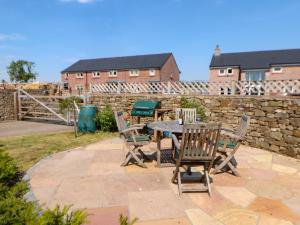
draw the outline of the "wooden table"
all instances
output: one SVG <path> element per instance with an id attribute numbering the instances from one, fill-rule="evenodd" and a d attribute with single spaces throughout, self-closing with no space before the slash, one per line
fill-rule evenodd
<path id="1" fill-rule="evenodd" d="M 176 120 L 172 120 L 170 121 L 162 121 L 154 122 L 147 124 L 147 127 L 154 130 L 154 133 L 157 132 L 157 166 L 160 167 L 170 166 L 174 166 L 174 164 L 168 163 L 161 163 L 161 140 L 163 137 L 163 132 L 170 132 L 176 135 L 178 135 L 182 134 L 183 130 L 183 125 L 180 125 L 178 121 Z M 201 122 L 196 122 L 199 123 Z"/>

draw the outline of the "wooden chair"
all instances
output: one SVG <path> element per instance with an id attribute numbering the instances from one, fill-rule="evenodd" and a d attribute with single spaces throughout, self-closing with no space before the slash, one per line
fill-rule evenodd
<path id="1" fill-rule="evenodd" d="M 142 167 L 147 168 L 143 161 L 143 159 L 148 157 L 145 154 L 141 149 L 141 147 L 150 143 L 150 136 L 141 134 L 137 131 L 143 129 L 144 125 L 138 124 L 128 127 L 127 126 L 124 119 L 123 114 L 122 112 L 115 112 L 115 117 L 117 125 L 121 138 L 123 138 L 124 142 L 124 147 L 125 145 L 128 149 L 128 153 L 126 157 L 126 158 L 122 164 L 122 166 L 125 166 L 129 164 L 131 160 L 134 160 L 138 165 Z M 139 154 L 144 158 L 142 159 L 141 160 L 137 154 L 137 153 L 141 153 Z"/>
<path id="2" fill-rule="evenodd" d="M 176 108 L 175 115 L 176 119 L 179 119 L 180 112 L 182 111 L 183 115 L 183 120 L 184 118 L 185 123 L 194 123 L 196 120 L 196 108 Z"/>
<path id="3" fill-rule="evenodd" d="M 232 163 L 232 159 L 234 158 L 234 155 L 238 149 L 246 134 L 249 126 L 250 121 L 250 117 L 243 115 L 240 120 L 240 122 L 236 130 L 236 131 L 231 130 L 227 129 L 223 129 L 224 132 L 221 133 L 221 137 L 219 142 L 219 146 L 218 153 L 222 160 L 222 163 L 217 166 L 211 174 L 215 174 L 223 170 L 226 165 L 229 169 L 234 175 L 239 176 L 239 174 L 236 168 L 236 163 Z"/>
<path id="4" fill-rule="evenodd" d="M 221 122 L 216 124 L 185 124 L 183 127 L 182 141 L 179 143 L 175 135 L 172 135 L 173 142 L 175 149 L 175 154 L 176 168 L 173 175 L 172 181 L 173 183 L 177 181 L 179 193 L 185 192 L 208 191 L 209 195 L 212 196 L 211 190 L 209 172 L 213 164 L 216 155 L 221 127 Z M 182 185 L 182 180 L 181 176 L 180 167 L 188 166 L 186 175 L 192 175 L 191 166 L 198 166 L 203 164 L 204 170 L 204 175 L 202 176 L 205 184 L 204 188 L 198 189 L 191 189 L 189 188 L 185 189 Z"/>

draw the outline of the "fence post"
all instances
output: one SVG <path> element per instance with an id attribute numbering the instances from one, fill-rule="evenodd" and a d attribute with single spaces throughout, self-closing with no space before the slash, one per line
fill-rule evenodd
<path id="1" fill-rule="evenodd" d="M 18 115 L 19 111 L 18 104 L 18 93 L 16 92 L 14 92 L 14 119 L 17 120 L 18 120 Z"/>
<path id="2" fill-rule="evenodd" d="M 168 83 L 167 87 L 168 87 L 167 93 L 170 94 L 171 94 L 171 82 L 169 80 Z"/>
<path id="3" fill-rule="evenodd" d="M 117 89 L 117 94 L 120 94 L 121 92 L 121 84 L 122 83 L 118 82 Z"/>

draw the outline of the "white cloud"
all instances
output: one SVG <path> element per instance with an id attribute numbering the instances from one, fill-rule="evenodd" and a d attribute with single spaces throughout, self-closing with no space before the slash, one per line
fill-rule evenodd
<path id="1" fill-rule="evenodd" d="M 59 0 L 62 2 L 76 2 L 82 4 L 91 3 L 97 1 L 95 0 Z"/>
<path id="2" fill-rule="evenodd" d="M 0 33 L 0 41 L 9 41 L 18 40 L 22 40 L 26 39 L 23 35 L 16 33 L 10 34 L 6 34 Z"/>

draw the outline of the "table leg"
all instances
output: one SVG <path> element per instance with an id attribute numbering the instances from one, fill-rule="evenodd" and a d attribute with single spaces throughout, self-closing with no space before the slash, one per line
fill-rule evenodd
<path id="1" fill-rule="evenodd" d="M 161 134 L 158 130 L 157 133 L 158 134 L 157 137 L 157 167 L 161 167 Z"/>
<path id="2" fill-rule="evenodd" d="M 155 111 L 154 118 L 154 122 L 157 122 L 158 120 L 158 113 L 156 109 Z M 157 139 L 157 132 L 158 131 L 154 130 L 154 140 L 156 143 Z"/>

